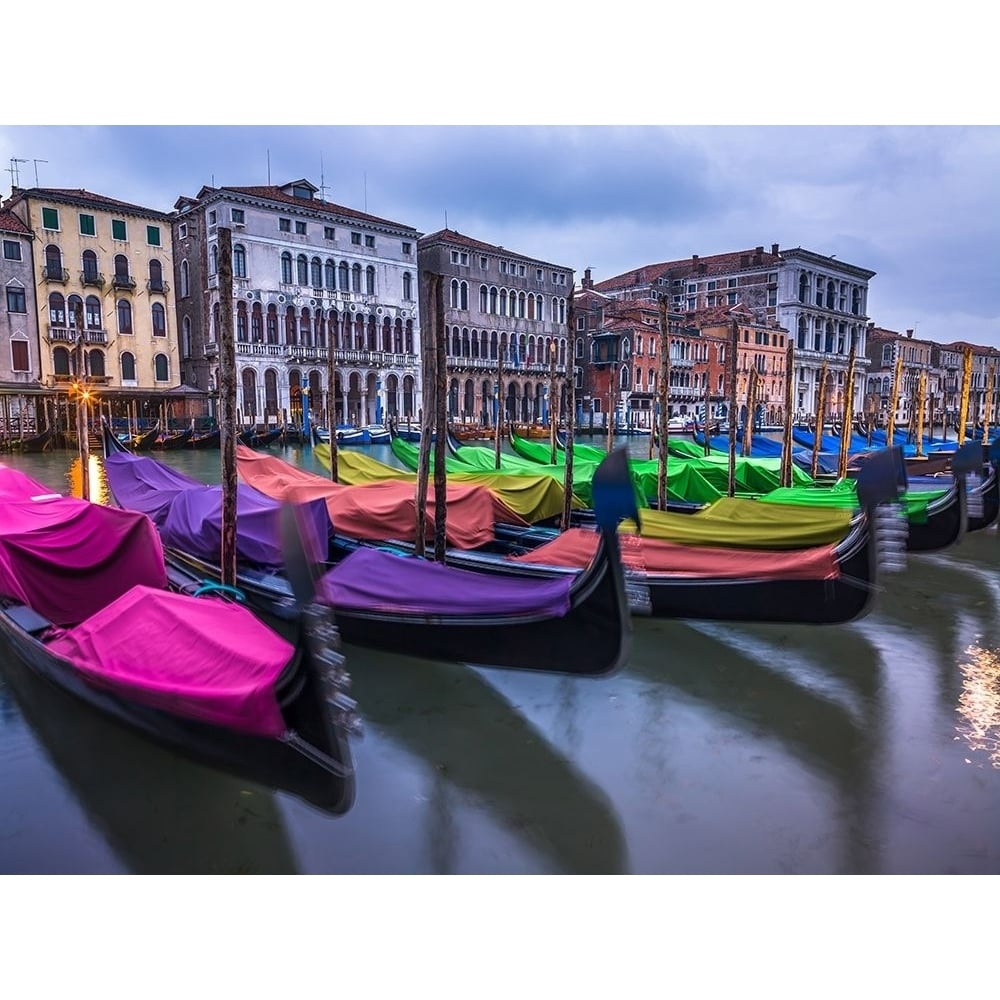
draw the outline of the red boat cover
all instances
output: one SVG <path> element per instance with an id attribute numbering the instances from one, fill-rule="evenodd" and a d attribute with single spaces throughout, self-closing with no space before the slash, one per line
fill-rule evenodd
<path id="1" fill-rule="evenodd" d="M 833 579 L 840 575 L 833 545 L 794 550 L 756 550 L 690 546 L 630 535 L 619 535 L 623 563 L 627 569 L 654 576 L 724 579 Z M 509 558 L 521 562 L 584 568 L 590 564 L 596 551 L 598 536 L 596 532 L 574 527 L 527 554 Z"/>
<path id="2" fill-rule="evenodd" d="M 197 598 L 138 585 L 81 624 L 51 640 L 46 648 L 69 661 L 93 682 L 130 700 L 184 717 L 263 736 L 279 736 L 286 728 L 274 693 L 276 680 L 295 652 L 292 645 L 258 621 L 245 607 L 217 599 Z"/>
<path id="3" fill-rule="evenodd" d="M 413 557 L 404 557 L 368 548 L 359 548 L 326 573 L 317 584 L 318 599 L 332 607 L 366 611 L 402 612 L 423 615 L 485 616 L 536 615 L 563 618 L 570 608 L 570 591 L 576 576 L 569 574 L 552 579 L 512 578 L 460 569 Z"/>
<path id="4" fill-rule="evenodd" d="M 273 499 L 298 502 L 324 497 L 335 533 L 365 540 L 415 540 L 416 497 L 414 484 L 388 480 L 361 486 L 345 486 L 294 466 L 278 458 L 237 445 L 238 471 L 243 481 Z M 473 485 L 448 484 L 446 534 L 448 545 L 461 549 L 477 548 L 494 540 L 494 523 L 498 520 L 508 524 L 528 525 L 523 519 L 485 488 Z M 429 490 L 426 508 L 427 539 L 432 541 L 435 531 L 433 490 Z"/>
<path id="5" fill-rule="evenodd" d="M 164 588 L 167 584 L 162 548 L 155 527 L 145 515 L 101 506 L 67 496 L 40 500 L 12 499 L 12 483 L 4 470 L 0 477 L 0 491 L 5 491 L 0 516 L 0 593 L 23 603 L 58 625 L 77 624 L 116 599 L 136 584 Z"/>

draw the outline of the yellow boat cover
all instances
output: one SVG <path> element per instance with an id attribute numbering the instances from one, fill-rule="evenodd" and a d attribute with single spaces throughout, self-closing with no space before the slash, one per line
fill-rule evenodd
<path id="1" fill-rule="evenodd" d="M 767 503 L 749 499 L 723 497 L 700 511 L 688 515 L 667 511 L 645 510 L 640 513 L 640 536 L 688 544 L 746 548 L 779 549 L 803 548 L 837 543 L 847 535 L 854 511 L 842 508 L 815 508 Z M 625 533 L 636 533 L 635 521 L 624 521 L 619 529 Z"/>
<path id="2" fill-rule="evenodd" d="M 564 493 L 562 486 L 550 476 L 502 475 L 494 473 L 449 473 L 446 480 L 451 483 L 466 483 L 486 487 L 507 506 L 526 521 L 534 523 L 561 515 L 563 511 Z M 338 448 L 338 480 L 350 486 L 387 480 L 394 480 L 416 483 L 418 474 L 387 465 L 355 450 Z M 316 444 L 313 449 L 314 455 L 326 469 L 330 469 L 330 449 L 328 444 Z M 584 508 L 584 504 L 574 496 L 573 508 Z M 427 488 L 433 489 L 433 479 Z"/>

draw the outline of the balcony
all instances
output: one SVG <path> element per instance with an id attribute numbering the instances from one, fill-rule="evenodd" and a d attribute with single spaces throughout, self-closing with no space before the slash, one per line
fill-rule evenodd
<path id="1" fill-rule="evenodd" d="M 112 280 L 112 287 L 118 289 L 134 290 L 136 286 L 135 280 L 129 276 L 116 274 Z"/>
<path id="2" fill-rule="evenodd" d="M 76 345 L 78 341 L 78 333 L 76 328 L 49 324 L 47 339 L 52 342 L 66 343 Z M 84 344 L 95 345 L 107 345 L 107 331 L 98 329 L 85 329 L 82 340 Z"/>
<path id="3" fill-rule="evenodd" d="M 162 280 L 157 281 L 149 280 L 146 283 L 147 290 L 154 293 L 166 294 L 169 290 L 169 284 Z"/>
<path id="4" fill-rule="evenodd" d="M 92 286 L 102 288 L 105 283 L 105 279 L 103 275 L 97 272 L 91 272 L 86 270 L 81 272 L 80 277 L 81 284 L 85 286 Z"/>
<path id="5" fill-rule="evenodd" d="M 66 283 L 69 278 L 69 274 L 68 270 L 62 267 L 56 267 L 44 266 L 41 272 L 43 281 L 50 282 Z"/>

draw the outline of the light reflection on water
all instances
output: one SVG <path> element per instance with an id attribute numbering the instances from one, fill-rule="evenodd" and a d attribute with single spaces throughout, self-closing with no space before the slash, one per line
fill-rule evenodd
<path id="1" fill-rule="evenodd" d="M 294 798 L 191 764 L 58 699 L 54 709 L 33 677 L 6 664 L 0 671 L 0 793 L 16 806 L 0 828 L 0 871 L 633 872 L 1000 873 L 1000 697 L 996 668 L 1000 639 L 1000 542 L 995 528 L 971 536 L 950 552 L 910 557 L 907 572 L 887 580 L 868 618 L 845 626 L 737 625 L 636 620 L 631 663 L 616 677 L 598 680 L 498 671 L 346 649 L 367 736 L 355 745 L 359 787 L 355 806 L 342 817 L 328 817 Z M 80 464 L 67 452 L 36 456 L 0 456 L 56 490 L 79 493 Z M 152 454 L 198 480 L 219 482 L 219 452 L 185 451 Z M 323 473 L 308 448 L 278 450 L 286 460 Z M 90 460 L 91 497 L 104 496 L 102 463 Z M 648 442 L 632 441 L 632 454 L 646 458 Z M 389 448 L 368 451 L 394 465 Z"/>

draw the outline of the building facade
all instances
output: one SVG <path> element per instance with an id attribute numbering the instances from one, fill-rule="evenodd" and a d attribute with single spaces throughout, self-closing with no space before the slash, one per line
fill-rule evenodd
<path id="1" fill-rule="evenodd" d="M 523 424 L 547 422 L 549 411 L 549 385 L 554 360 L 560 414 L 565 414 L 568 339 L 567 298 L 573 287 L 573 269 L 534 258 L 445 229 L 420 238 L 418 252 L 420 270 L 442 276 L 449 394 L 448 411 L 452 420 L 494 427 L 500 410 L 505 421 Z M 422 303 L 423 315 L 427 315 L 427 303 Z"/>
<path id="2" fill-rule="evenodd" d="M 3 297 L 0 301 L 0 396 L 2 400 L 0 411 L 0 441 L 9 436 L 35 431 L 38 417 L 36 402 L 41 389 L 37 309 L 36 305 L 33 258 L 33 233 L 16 215 L 8 211 L 0 211 L 0 238 L 3 244 L 0 259 L 0 282 L 3 286 Z"/>
<path id="3" fill-rule="evenodd" d="M 303 408 L 326 413 L 328 391 L 328 350 L 333 352 L 334 378 L 333 394 L 337 423 L 364 426 L 389 418 L 417 418 L 421 405 L 420 333 L 417 276 L 417 232 L 412 227 L 339 206 L 316 197 L 319 189 L 304 179 L 278 186 L 203 187 L 196 197 L 177 199 L 173 221 L 174 270 L 184 380 L 214 394 L 219 387 L 218 354 L 220 336 L 219 229 L 228 228 L 232 235 L 233 318 L 237 365 L 237 409 L 244 424 L 302 423 Z"/>
<path id="4" fill-rule="evenodd" d="M 180 372 L 174 303 L 168 279 L 173 271 L 169 215 L 82 189 L 15 189 L 5 205 L 33 234 L 35 307 L 39 337 L 38 376 L 43 388 L 67 393 L 75 380 L 86 379 L 104 400 L 157 399 L 164 391 L 179 386 Z"/>
<path id="5" fill-rule="evenodd" d="M 828 396 L 828 411 L 842 407 L 851 345 L 855 345 L 855 401 L 861 397 L 866 365 L 865 338 L 868 321 L 868 284 L 875 272 L 801 248 L 782 250 L 774 243 L 768 253 L 763 246 L 736 252 L 647 265 L 596 284 L 595 289 L 620 299 L 654 299 L 663 293 L 669 296 L 671 308 L 692 315 L 703 309 L 743 307 L 760 327 L 778 327 L 788 332 L 795 344 L 794 401 L 798 417 L 814 414 L 820 373 L 825 362 L 832 394 Z"/>

